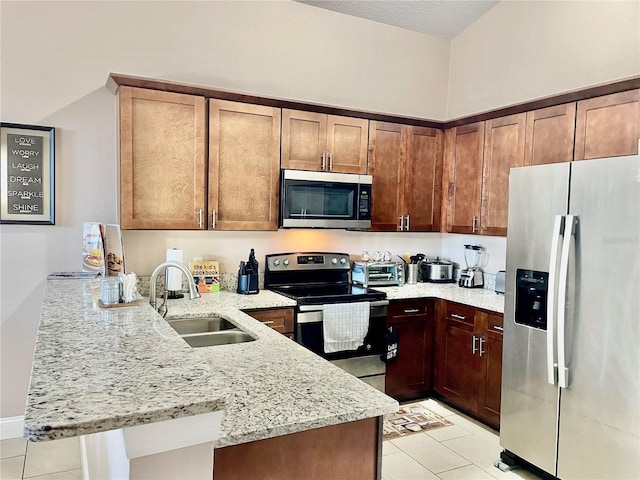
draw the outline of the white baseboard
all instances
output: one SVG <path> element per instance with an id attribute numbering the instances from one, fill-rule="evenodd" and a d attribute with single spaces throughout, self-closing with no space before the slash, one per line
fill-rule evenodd
<path id="1" fill-rule="evenodd" d="M 19 438 L 23 436 L 24 424 L 24 416 L 18 416 L 12 417 L 0 418 L 0 440 L 15 438 Z"/>

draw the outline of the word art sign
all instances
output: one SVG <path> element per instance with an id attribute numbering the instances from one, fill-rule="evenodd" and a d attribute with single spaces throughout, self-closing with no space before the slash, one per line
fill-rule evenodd
<path id="1" fill-rule="evenodd" d="M 54 224 L 54 127 L 48 127 L 2 123 L 0 127 L 1 132 L 0 137 L 1 146 L 0 155 L 0 223 Z"/>

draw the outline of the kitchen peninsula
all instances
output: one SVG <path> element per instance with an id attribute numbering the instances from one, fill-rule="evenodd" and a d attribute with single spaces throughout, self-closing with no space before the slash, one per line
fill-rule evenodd
<path id="1" fill-rule="evenodd" d="M 170 301 L 168 317 L 214 315 L 224 317 L 257 340 L 241 344 L 192 349 L 146 302 L 136 306 L 106 309 L 98 307 L 99 280 L 49 280 L 46 285 L 25 416 L 25 436 L 33 442 L 82 435 L 84 465 L 107 443 L 119 443 L 121 467 L 132 477 L 146 468 L 162 468 L 163 477 L 185 478 L 185 468 L 201 465 L 188 478 L 211 478 L 214 448 L 218 478 L 228 478 L 224 469 L 226 451 L 239 468 L 259 461 L 249 455 L 260 454 L 260 465 L 267 468 L 262 453 L 274 450 L 268 442 L 283 440 L 286 464 L 290 476 L 303 471 L 308 478 L 328 467 L 320 456 L 328 457 L 334 472 L 341 468 L 355 469 L 344 473 L 350 478 L 380 478 L 381 416 L 396 411 L 398 403 L 240 311 L 244 309 L 287 307 L 294 302 L 273 292 L 261 291 L 259 295 L 245 296 L 227 292 L 205 295 L 199 299 Z M 313 451 L 319 458 L 309 457 L 313 450 L 304 447 L 310 441 L 321 448 Z M 279 460 L 273 457 L 268 465 L 276 466 Z M 161 426 L 163 431 L 150 430 Z M 245 445 L 245 452 L 236 450 Z"/>

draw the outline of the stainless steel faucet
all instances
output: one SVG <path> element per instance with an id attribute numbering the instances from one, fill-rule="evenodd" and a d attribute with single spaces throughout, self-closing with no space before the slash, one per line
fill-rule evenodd
<path id="1" fill-rule="evenodd" d="M 169 267 L 173 267 L 177 268 L 183 272 L 187 278 L 189 289 L 189 298 L 193 300 L 201 296 L 197 289 L 193 276 L 187 266 L 180 262 L 174 261 L 165 261 L 158 265 L 151 274 L 150 281 L 150 290 L 149 303 L 156 311 L 156 291 L 157 287 L 156 285 L 158 276 L 161 271 Z"/>

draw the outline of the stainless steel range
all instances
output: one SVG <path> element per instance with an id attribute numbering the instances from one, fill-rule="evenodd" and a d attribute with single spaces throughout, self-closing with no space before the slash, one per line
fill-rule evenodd
<path id="1" fill-rule="evenodd" d="M 388 301 L 385 293 L 358 285 L 350 285 L 349 278 L 351 263 L 349 255 L 344 253 L 317 252 L 267 254 L 265 261 L 265 288 L 296 300 L 295 339 L 298 343 L 380 390 L 384 391 L 385 364 L 381 359 L 384 349 L 384 340 L 386 329 L 386 318 Z M 325 317 L 337 304 L 348 312 L 350 308 L 368 308 L 368 325 L 361 344 L 354 349 L 347 348 L 335 351 L 327 347 L 325 335 L 327 326 L 324 321 Z"/>

